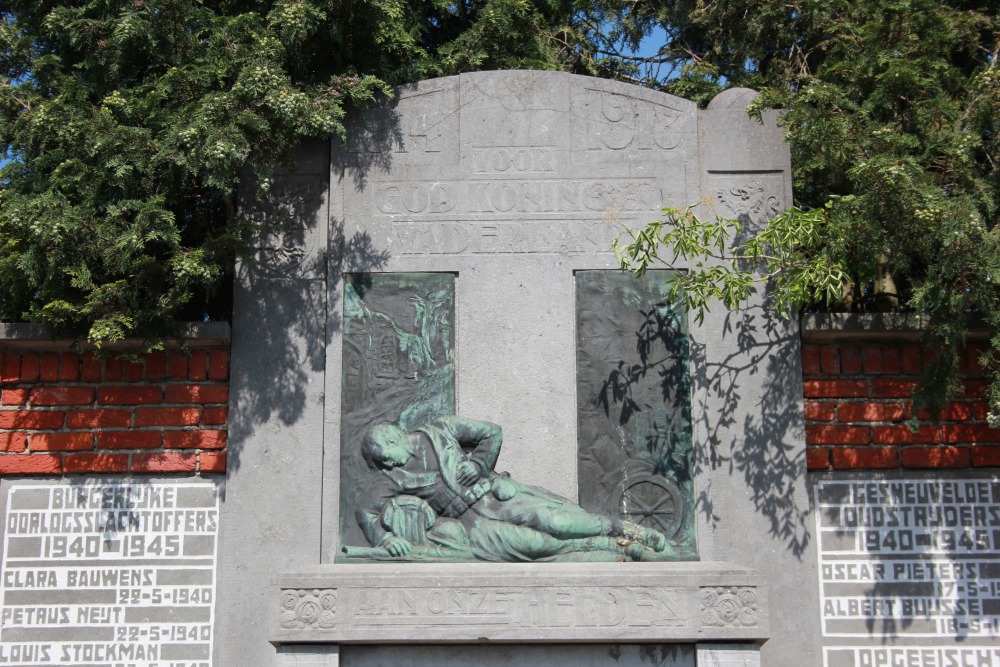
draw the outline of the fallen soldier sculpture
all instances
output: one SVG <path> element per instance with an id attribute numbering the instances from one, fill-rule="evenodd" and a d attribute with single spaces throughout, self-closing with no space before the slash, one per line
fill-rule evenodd
<path id="1" fill-rule="evenodd" d="M 522 484 L 494 471 L 502 441 L 501 427 L 487 422 L 445 415 L 409 433 L 387 422 L 373 426 L 362 441 L 362 454 L 370 470 L 378 472 L 360 493 L 356 517 L 370 547 L 343 547 L 348 558 L 407 560 L 433 559 L 501 561 L 582 560 L 641 560 L 648 551 L 662 552 L 668 546 L 663 533 L 622 520 L 588 512 L 567 499 L 539 487 Z"/>

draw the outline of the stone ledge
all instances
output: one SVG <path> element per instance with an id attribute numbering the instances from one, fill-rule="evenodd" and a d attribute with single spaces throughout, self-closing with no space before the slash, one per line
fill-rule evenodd
<path id="1" fill-rule="evenodd" d="M 28 323 L 0 323 L 0 349 L 65 350 L 92 350 L 96 347 L 82 340 L 54 338 L 42 331 L 38 326 Z M 179 332 L 189 347 L 203 347 L 230 344 L 231 328 L 228 322 L 187 322 L 179 325 Z M 102 349 L 108 351 L 117 351 L 135 349 L 141 347 L 143 342 L 137 339 L 128 339 L 103 345 Z M 176 349 L 180 347 L 175 340 L 166 339 L 163 344 L 169 349 Z"/>
<path id="2" fill-rule="evenodd" d="M 802 341 L 809 343 L 821 343 L 855 341 L 879 341 L 898 340 L 916 342 L 923 336 L 928 319 L 915 313 L 890 313 L 824 313 L 802 315 L 800 328 Z M 987 339 L 990 335 L 986 329 L 972 329 L 966 338 L 973 340 Z"/>
<path id="3" fill-rule="evenodd" d="M 721 562 L 683 563 L 580 563 L 484 564 L 480 563 L 331 565 L 281 575 L 272 590 L 270 640 L 273 644 L 300 643 L 543 643 L 747 641 L 761 643 L 769 638 L 767 587 L 764 577 L 756 570 Z"/>

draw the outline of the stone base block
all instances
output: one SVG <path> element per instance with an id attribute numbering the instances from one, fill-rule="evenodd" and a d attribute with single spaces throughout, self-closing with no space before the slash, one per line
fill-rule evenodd
<path id="1" fill-rule="evenodd" d="M 697 667 L 761 667 L 759 647 L 753 644 L 702 644 L 697 647 Z"/>
<path id="2" fill-rule="evenodd" d="M 278 647 L 276 667 L 340 667 L 340 655 L 339 646 L 333 645 L 322 646 L 310 645 L 302 646 L 289 645 Z"/>
<path id="3" fill-rule="evenodd" d="M 356 644 L 343 646 L 341 653 L 341 667 L 510 667 L 514 666 L 535 667 L 696 667 L 694 646 L 671 644 L 621 644 L 499 645 L 495 644 L 485 645 L 453 644 L 431 646 L 425 645 L 403 645 L 381 646 Z"/>
<path id="4" fill-rule="evenodd" d="M 464 643 L 695 643 L 718 641 L 764 642 L 768 637 L 768 597 L 764 577 L 754 570 L 717 561 L 684 563 L 599 563 L 507 564 L 455 563 L 436 564 L 330 565 L 282 575 L 273 590 L 270 641 L 275 645 L 302 643 L 373 644 Z"/>

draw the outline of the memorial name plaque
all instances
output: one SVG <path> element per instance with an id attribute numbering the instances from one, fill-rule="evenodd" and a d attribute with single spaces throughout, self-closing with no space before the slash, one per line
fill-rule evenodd
<path id="1" fill-rule="evenodd" d="M 984 647 L 975 648 L 951 647 L 898 647 L 862 648 L 855 647 L 838 649 L 824 648 L 825 666 L 830 667 L 853 667 L 857 665 L 870 667 L 1000 667 L 1000 649 Z"/>
<path id="2" fill-rule="evenodd" d="M 209 667 L 212 653 L 218 499 L 214 485 L 135 482 L 62 485 L 15 485 L 8 490 L 0 594 L 0 664 L 159 667 Z"/>
<path id="3" fill-rule="evenodd" d="M 856 638 L 826 641 L 825 658 L 827 667 L 879 666 L 1000 665 L 1000 648 L 975 644 L 994 644 L 1000 633 L 1000 484 L 993 478 L 951 479 L 914 478 L 877 480 L 822 480 L 816 487 L 823 634 L 828 638 Z M 941 646 L 948 639 L 962 642 L 962 646 Z M 862 645 L 833 647 L 842 642 Z"/>

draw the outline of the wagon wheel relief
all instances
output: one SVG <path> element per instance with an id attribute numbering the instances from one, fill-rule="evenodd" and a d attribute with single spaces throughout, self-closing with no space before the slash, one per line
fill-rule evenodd
<path id="1" fill-rule="evenodd" d="M 653 474 L 642 474 L 624 480 L 618 493 L 613 497 L 614 504 L 610 509 L 613 515 L 640 525 L 658 530 L 668 538 L 673 538 L 679 531 L 683 522 L 683 504 L 681 491 L 677 485 L 661 476 Z"/>

